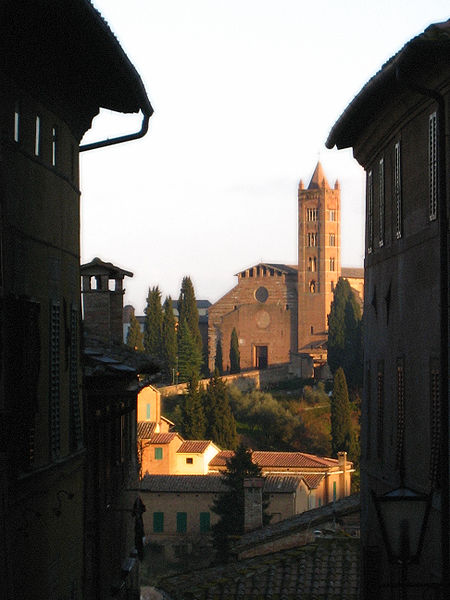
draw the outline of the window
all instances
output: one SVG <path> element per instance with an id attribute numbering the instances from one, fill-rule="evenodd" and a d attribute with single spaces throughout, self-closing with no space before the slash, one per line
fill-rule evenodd
<path id="1" fill-rule="evenodd" d="M 373 223 L 373 174 L 371 169 L 367 174 L 367 252 L 370 253 L 373 251 L 373 234 L 374 230 Z"/>
<path id="2" fill-rule="evenodd" d="M 40 154 L 41 132 L 41 126 L 40 117 L 37 115 L 35 119 L 35 148 L 34 150 L 35 156 L 39 156 Z"/>
<path id="3" fill-rule="evenodd" d="M 405 395 L 404 372 L 404 364 L 403 359 L 398 359 L 397 362 L 397 429 L 396 452 L 396 468 L 402 473 L 404 466 L 404 442 L 405 420 Z"/>
<path id="4" fill-rule="evenodd" d="M 206 532 L 210 531 L 210 513 L 208 512 L 200 512 L 200 532 Z"/>
<path id="5" fill-rule="evenodd" d="M 329 209 L 329 221 L 334 222 L 336 221 L 336 211 L 335 209 L 331 209 L 330 211 Z"/>
<path id="6" fill-rule="evenodd" d="M 329 236 L 329 246 L 334 247 L 336 245 L 335 240 L 335 233 L 330 233 Z"/>
<path id="7" fill-rule="evenodd" d="M 385 217 L 385 185 L 384 162 L 384 158 L 379 159 L 379 192 L 378 196 L 379 202 L 379 247 L 383 247 L 384 243 Z"/>
<path id="8" fill-rule="evenodd" d="M 429 220 L 431 221 L 437 218 L 438 179 L 438 162 L 437 125 L 437 116 L 435 112 L 429 116 L 429 137 L 428 141 L 429 147 Z"/>
<path id="9" fill-rule="evenodd" d="M 377 454 L 378 458 L 382 458 L 383 454 L 384 430 L 384 365 L 383 361 L 379 361 L 378 365 L 377 374 L 377 436 L 376 440 L 377 446 Z"/>
<path id="10" fill-rule="evenodd" d="M 317 258 L 315 257 L 309 257 L 308 260 L 308 270 L 312 272 L 315 272 L 317 269 Z"/>
<path id="11" fill-rule="evenodd" d="M 311 336 L 313 333 L 314 335 L 314 328 L 311 324 L 310 329 Z"/>
<path id="12" fill-rule="evenodd" d="M 51 162 L 52 166 L 56 166 L 57 158 L 57 131 L 56 127 L 52 127 L 52 137 L 51 158 Z"/>
<path id="13" fill-rule="evenodd" d="M 394 149 L 394 196 L 396 216 L 396 238 L 398 239 L 402 237 L 402 218 L 403 220 L 402 211 L 401 174 L 401 165 L 400 142 L 396 142 Z"/>
<path id="14" fill-rule="evenodd" d="M 191 457 L 187 457 L 186 460 L 186 464 L 191 464 L 192 466 L 193 462 L 193 458 Z"/>
<path id="15" fill-rule="evenodd" d="M 176 529 L 177 533 L 186 533 L 187 529 L 187 513 L 185 512 L 177 512 L 176 521 Z"/>
<path id="16" fill-rule="evenodd" d="M 50 454 L 52 459 L 58 458 L 60 454 L 60 307 L 59 303 L 53 302 L 50 308 L 50 339 L 49 364 L 50 368 L 49 379 L 50 388 L 49 393 L 49 398 L 50 404 L 49 408 L 50 418 Z"/>
<path id="17" fill-rule="evenodd" d="M 440 457 L 441 435 L 441 412 L 440 389 L 440 382 L 439 359 L 432 359 L 430 367 L 430 411 L 431 415 L 430 422 L 431 429 L 430 434 L 431 441 L 430 472 L 430 479 L 432 483 L 432 487 L 436 488 L 440 488 Z"/>
<path id="18" fill-rule="evenodd" d="M 162 533 L 164 530 L 164 513 L 162 512 L 154 512 L 153 515 L 153 532 L 156 533 Z"/>
<path id="19" fill-rule="evenodd" d="M 316 247 L 317 245 L 317 233 L 313 232 L 309 232 L 308 234 L 307 232 L 307 246 L 310 247 Z"/>
<path id="20" fill-rule="evenodd" d="M 163 458 L 163 448 L 161 447 L 155 447 L 154 452 L 154 456 L 155 460 L 162 460 Z"/>
<path id="21" fill-rule="evenodd" d="M 310 289 L 310 293 L 316 293 L 316 285 L 317 285 L 315 281 L 313 279 L 310 283 L 309 287 Z"/>
<path id="22" fill-rule="evenodd" d="M 330 257 L 329 261 L 330 267 L 330 271 L 335 271 L 335 259 L 334 257 Z"/>
<path id="23" fill-rule="evenodd" d="M 146 405 L 146 420 L 150 420 L 151 416 L 151 405 L 152 404 L 148 403 Z"/>
<path id="24" fill-rule="evenodd" d="M 336 481 L 334 481 L 333 484 L 333 502 L 335 502 L 337 497 L 337 490 Z"/>
<path id="25" fill-rule="evenodd" d="M 20 112 L 19 105 L 17 102 L 15 106 L 14 119 L 14 140 L 15 142 L 19 142 L 20 136 Z"/>
<path id="26" fill-rule="evenodd" d="M 307 208 L 307 221 L 317 221 L 318 213 L 318 209 L 316 208 Z"/>

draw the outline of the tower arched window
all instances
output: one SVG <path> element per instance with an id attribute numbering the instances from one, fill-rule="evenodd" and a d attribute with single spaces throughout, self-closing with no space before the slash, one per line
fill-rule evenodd
<path id="1" fill-rule="evenodd" d="M 310 293 L 316 293 L 316 284 L 315 280 L 311 280 L 309 287 L 310 287 Z"/>

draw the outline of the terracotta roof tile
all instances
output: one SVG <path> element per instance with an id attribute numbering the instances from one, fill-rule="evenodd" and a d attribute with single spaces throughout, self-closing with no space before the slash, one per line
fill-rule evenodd
<path id="1" fill-rule="evenodd" d="M 253 461 L 261 467 L 284 467 L 311 468 L 324 467 L 328 468 L 337 464 L 337 460 L 325 458 L 299 452 L 281 452 L 253 451 Z"/>
<path id="2" fill-rule="evenodd" d="M 232 457 L 233 455 L 234 457 L 234 451 L 226 450 L 219 452 L 209 463 L 210 468 L 211 467 L 217 466 L 226 466 L 226 461 Z"/>
<path id="3" fill-rule="evenodd" d="M 172 441 L 177 437 L 182 441 L 183 441 L 179 434 L 174 432 L 169 432 L 171 433 L 155 433 L 150 439 L 150 443 L 153 444 L 168 444 Z"/>
<path id="4" fill-rule="evenodd" d="M 325 476 L 324 474 L 304 474 L 303 477 L 304 480 L 309 489 L 315 489 L 318 487 Z"/>
<path id="5" fill-rule="evenodd" d="M 138 439 L 150 439 L 154 433 L 156 426 L 156 422 L 146 421 L 139 421 L 137 424 L 137 435 Z"/>
<path id="6" fill-rule="evenodd" d="M 169 599 L 180 600 L 186 597 L 187 591 L 192 599 L 220 598 L 224 600 L 239 598 L 257 598 L 261 600 L 279 598 L 298 598 L 328 600 L 357 600 L 359 595 L 359 540 L 344 538 L 318 540 L 316 543 L 239 561 L 224 565 L 163 578 L 159 582 L 158 587 L 168 594 Z"/>
<path id="7" fill-rule="evenodd" d="M 195 453 L 202 454 L 208 447 L 212 442 L 208 440 L 192 440 L 188 441 L 184 441 L 180 447 L 178 448 L 177 453 Z"/>
<path id="8" fill-rule="evenodd" d="M 147 475 L 141 480 L 140 485 L 141 490 L 152 492 L 174 492 L 178 493 L 185 492 L 197 493 L 202 492 L 219 493 L 227 490 L 222 481 L 222 475 Z"/>

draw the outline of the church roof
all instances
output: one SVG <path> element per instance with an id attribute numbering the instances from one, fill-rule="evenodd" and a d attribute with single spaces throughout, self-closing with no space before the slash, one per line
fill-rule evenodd
<path id="1" fill-rule="evenodd" d="M 320 162 L 318 162 L 315 169 L 308 187 L 309 190 L 322 188 L 329 189 L 330 187 L 324 173 L 322 166 Z"/>
<path id="2" fill-rule="evenodd" d="M 299 268 L 295 265 L 289 265 L 282 263 L 273 263 L 261 262 L 251 266 L 235 274 L 236 275 L 240 275 L 249 269 L 260 267 L 264 267 L 268 269 L 273 269 L 282 273 L 287 274 L 296 274 Z"/>
<path id="3" fill-rule="evenodd" d="M 352 267 L 342 267 L 341 270 L 341 276 L 345 278 L 357 278 L 364 279 L 364 268 Z"/>

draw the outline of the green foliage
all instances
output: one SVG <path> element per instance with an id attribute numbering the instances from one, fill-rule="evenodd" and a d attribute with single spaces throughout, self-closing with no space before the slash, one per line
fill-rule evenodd
<path id="1" fill-rule="evenodd" d="M 335 374 L 332 400 L 331 407 L 331 425 L 332 447 L 333 454 L 336 455 L 340 451 L 346 451 L 351 461 L 359 462 L 359 449 L 351 417 L 351 408 L 349 400 L 346 380 L 344 372 L 342 368 L 338 368 Z"/>
<path id="2" fill-rule="evenodd" d="M 341 277 L 336 286 L 328 320 L 328 363 L 333 374 L 342 366 L 351 387 L 360 387 L 362 383 L 362 333 L 360 308 L 351 289 L 349 282 Z"/>
<path id="3" fill-rule="evenodd" d="M 212 507 L 212 511 L 219 516 L 219 520 L 213 527 L 213 539 L 217 557 L 219 562 L 227 562 L 230 550 L 230 537 L 242 535 L 244 531 L 244 482 L 245 478 L 262 477 L 261 468 L 253 462 L 251 450 L 240 444 L 233 456 L 227 462 L 227 467 L 223 479 L 228 490 L 218 496 Z M 268 506 L 263 504 L 263 521 L 266 525 L 270 519 L 264 509 Z"/>
<path id="4" fill-rule="evenodd" d="M 187 393 L 184 398 L 183 408 L 182 412 L 183 416 L 183 433 L 184 437 L 190 440 L 197 440 L 204 439 L 206 431 L 206 423 L 203 405 L 202 390 L 199 386 L 198 377 L 194 374 L 188 382 Z"/>
<path id="5" fill-rule="evenodd" d="M 231 374 L 240 372 L 240 359 L 239 342 L 237 333 L 234 327 L 231 334 L 230 347 L 230 351 L 229 355 L 230 361 L 230 372 Z"/>
<path id="6" fill-rule="evenodd" d="M 185 276 L 182 281 L 179 299 L 178 301 L 179 323 L 185 320 L 190 331 L 194 342 L 197 346 L 200 353 L 202 352 L 202 341 L 199 326 L 199 317 L 193 285 L 190 277 Z"/>
<path id="7" fill-rule="evenodd" d="M 193 338 L 187 323 L 186 319 L 182 319 L 179 324 L 178 333 L 178 378 L 179 382 L 184 382 L 189 381 L 194 375 L 198 380 L 202 361 L 202 357 L 201 352 L 198 347 Z"/>
<path id="8" fill-rule="evenodd" d="M 161 301 L 161 293 L 157 285 L 149 290 L 147 301 L 147 305 L 145 309 L 144 342 L 145 351 L 155 357 L 161 358 L 162 354 L 162 318 L 163 320 Z"/>
<path id="9" fill-rule="evenodd" d="M 134 314 L 131 315 L 129 330 L 128 328 L 126 343 L 129 347 L 135 350 L 140 352 L 144 351 L 143 336 L 140 327 L 139 323 L 136 318 Z"/>
<path id="10" fill-rule="evenodd" d="M 219 375 L 223 375 L 223 357 L 222 346 L 220 336 L 218 336 L 216 344 L 215 363 L 215 367 L 218 371 Z"/>
<path id="11" fill-rule="evenodd" d="M 206 436 L 222 449 L 234 449 L 237 443 L 236 422 L 229 403 L 227 386 L 219 376 L 219 372 L 216 369 L 208 384 L 204 399 L 205 412 L 207 421 Z"/>
<path id="12" fill-rule="evenodd" d="M 171 297 L 170 296 L 165 299 L 163 309 L 162 332 L 162 355 L 165 380 L 172 381 L 174 372 L 177 366 L 177 341 L 176 324 Z"/>

